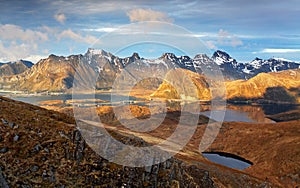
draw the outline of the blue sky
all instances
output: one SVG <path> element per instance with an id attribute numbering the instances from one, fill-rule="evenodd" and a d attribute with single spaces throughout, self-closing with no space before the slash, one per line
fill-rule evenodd
<path id="1" fill-rule="evenodd" d="M 160 21 L 182 27 L 192 33 L 208 47 L 211 53 L 217 49 L 224 50 L 239 61 L 244 62 L 250 61 L 256 57 L 264 58 L 277 57 L 300 61 L 300 2 L 296 0 L 281 1 L 277 0 L 253 0 L 249 1 L 235 0 L 209 0 L 187 1 L 183 0 L 163 1 L 154 0 L 150 1 L 95 1 L 91 0 L 57 1 L 45 0 L 35 1 L 31 0 L 25 1 L 8 1 L 0 0 L 1 13 L 0 20 L 0 61 L 11 61 L 19 59 L 28 59 L 34 62 L 51 54 L 61 55 L 82 54 L 98 40 L 121 27 L 125 25 L 142 21 Z M 120 53 L 121 56 L 129 56 L 134 50 L 144 57 L 151 57 L 160 56 L 163 51 L 173 52 L 177 55 L 181 55 L 180 50 L 164 46 L 148 45 L 134 45 Z M 108 50 L 107 44 L 95 45 Z M 124 37 L 134 37 L 133 33 L 127 33 Z M 110 42 L 117 44 L 119 39 Z M 193 52 L 198 50 L 193 48 Z M 199 48 L 199 53 L 203 52 Z"/>

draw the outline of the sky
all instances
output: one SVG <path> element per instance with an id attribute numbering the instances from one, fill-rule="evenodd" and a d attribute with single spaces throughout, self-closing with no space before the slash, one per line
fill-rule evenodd
<path id="1" fill-rule="evenodd" d="M 31 60 L 35 63 L 40 59 L 47 57 L 51 54 L 67 56 L 73 54 L 84 54 L 89 47 L 101 48 L 107 51 L 116 52 L 110 45 L 119 46 L 119 56 L 130 56 L 132 52 L 138 52 L 141 57 L 150 58 L 159 57 L 164 52 L 172 52 L 178 55 L 187 55 L 183 52 L 188 51 L 190 56 L 205 52 L 210 56 L 216 50 L 224 50 L 240 62 L 248 62 L 257 57 L 264 59 L 279 57 L 300 62 L 300 1 L 296 0 L 213 0 L 201 0 L 195 1 L 177 0 L 167 1 L 155 0 L 149 1 L 145 0 L 137 1 L 112 0 L 108 1 L 82 0 L 57 1 L 47 0 L 8 1 L 0 0 L 0 62 L 15 61 L 21 59 Z M 134 25 L 146 21 L 157 21 L 165 23 L 169 26 L 161 29 L 150 24 L 142 28 L 145 32 L 150 30 L 158 34 L 165 33 L 161 36 L 164 44 L 151 43 L 151 37 L 146 43 L 134 44 L 126 47 L 123 41 L 129 38 L 137 38 L 136 32 L 126 30 Z M 209 50 L 204 52 L 202 47 L 184 45 L 184 39 L 178 35 L 187 35 L 195 40 L 201 41 Z M 181 49 L 175 48 L 166 42 L 175 40 L 182 44 Z M 120 36 L 115 38 L 113 33 Z"/>

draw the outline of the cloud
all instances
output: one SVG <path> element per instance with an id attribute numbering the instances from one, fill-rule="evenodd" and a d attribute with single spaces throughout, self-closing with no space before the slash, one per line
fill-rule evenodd
<path id="1" fill-rule="evenodd" d="M 48 36 L 47 34 L 42 32 L 29 29 L 24 29 L 19 26 L 10 24 L 6 24 L 4 25 L 0 25 L 0 38 L 3 40 L 19 40 L 23 42 L 31 42 L 42 41 L 46 41 L 48 40 Z"/>
<path id="2" fill-rule="evenodd" d="M 49 55 L 31 55 L 29 56 L 24 58 L 24 60 L 31 61 L 31 62 L 36 63 L 42 59 L 48 58 L 46 57 Z"/>
<path id="3" fill-rule="evenodd" d="M 213 50 L 217 49 L 217 47 L 214 43 L 214 41 L 206 41 L 206 45 L 207 45 L 209 49 L 215 49 Z"/>
<path id="4" fill-rule="evenodd" d="M 40 49 L 39 48 L 39 44 L 40 44 L 49 40 L 49 37 L 47 33 L 42 31 L 38 29 L 32 30 L 34 29 L 23 29 L 22 27 L 15 25 L 11 24 L 7 24 L 3 25 L 0 24 L 0 56 L 2 61 L 14 61 L 20 59 L 24 59 L 29 56 L 33 54 L 38 54 Z"/>
<path id="5" fill-rule="evenodd" d="M 28 44 L 24 43 L 18 44 L 14 42 L 12 42 L 8 45 L 4 45 L 0 40 L 0 53 L 1 61 L 7 62 L 8 61 L 14 61 L 20 59 L 25 59 L 25 57 L 29 57 L 31 54 L 36 52 L 37 48 L 37 44 Z"/>
<path id="6" fill-rule="evenodd" d="M 243 42 L 237 37 L 222 29 L 220 29 L 218 33 L 218 44 L 225 46 L 230 46 L 235 47 L 243 45 Z"/>
<path id="7" fill-rule="evenodd" d="M 55 20 L 62 24 L 64 24 L 64 23 L 66 19 L 66 18 L 65 14 L 61 13 L 56 14 L 54 16 Z"/>
<path id="8" fill-rule="evenodd" d="M 97 38 L 91 35 L 83 35 L 74 31 L 70 29 L 66 30 L 62 30 L 58 28 L 44 26 L 33 29 L 25 29 L 19 26 L 10 24 L 2 25 L 0 23 L 0 61 L 14 61 L 20 59 L 25 59 L 30 60 L 34 62 L 38 61 L 41 57 L 45 57 L 49 53 L 45 48 L 49 49 L 48 41 L 51 39 L 52 45 L 56 43 L 59 45 L 70 39 L 73 41 L 70 45 L 74 45 L 74 42 L 79 45 L 86 44 L 91 44 L 98 40 Z M 57 52 L 55 47 L 52 53 Z M 67 45 L 66 48 L 70 48 Z"/>
<path id="9" fill-rule="evenodd" d="M 300 52 L 300 49 L 279 49 L 265 48 L 267 49 L 263 49 L 263 50 L 259 52 L 262 53 L 295 53 Z"/>
<path id="10" fill-rule="evenodd" d="M 118 28 L 116 27 L 100 27 L 102 28 L 88 29 L 84 29 L 85 31 L 100 32 L 106 33 L 111 32 L 118 30 Z"/>
<path id="11" fill-rule="evenodd" d="M 128 16 L 131 22 L 148 21 L 158 21 L 169 22 L 173 22 L 173 20 L 164 13 L 162 12 L 149 9 L 134 9 L 127 12 L 127 16 Z"/>
<path id="12" fill-rule="evenodd" d="M 76 33 L 70 29 L 66 30 L 65 30 L 60 33 L 57 37 L 60 41 L 63 38 L 68 38 L 76 41 L 77 42 L 82 42 L 90 44 L 93 43 L 98 40 L 96 37 L 89 35 L 83 36 L 77 33 Z"/>

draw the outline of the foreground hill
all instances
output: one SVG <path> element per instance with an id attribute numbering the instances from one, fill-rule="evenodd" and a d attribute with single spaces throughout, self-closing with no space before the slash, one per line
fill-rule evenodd
<path id="1" fill-rule="evenodd" d="M 230 123 L 224 123 L 215 142 L 207 151 L 231 153 L 253 162 L 252 166 L 242 171 L 231 169 L 208 161 L 199 153 L 198 149 L 207 121 L 205 117 L 200 117 L 197 129 L 189 144 L 174 157 L 150 168 L 133 168 L 125 167 L 111 163 L 97 155 L 84 141 L 74 124 L 74 119 L 66 115 L 34 106 L 1 97 L 0 132 L 0 184 L 3 188 L 7 184 L 12 187 L 25 186 L 40 186 L 44 187 L 65 186 L 77 187 L 84 186 L 118 187 L 122 186 L 141 187 L 177 187 L 194 187 L 198 186 L 203 187 L 294 187 L 300 183 L 297 173 L 300 169 L 299 156 L 300 133 L 298 130 L 299 120 L 274 124 Z M 138 133 L 124 128 L 114 116 L 112 107 L 98 107 L 97 111 L 111 135 L 125 144 L 145 146 L 159 142 L 169 136 L 177 126 L 179 117 L 186 114 L 170 110 L 160 127 L 147 133 Z M 131 106 L 131 111 L 136 117 L 147 118 L 149 114 L 149 109 L 145 107 Z M 72 115 L 72 109 L 66 109 L 66 113 Z M 83 109 L 83 113 L 87 113 L 89 109 Z"/>
<path id="2" fill-rule="evenodd" d="M 80 133 L 76 130 L 73 119 L 66 115 L 34 106 L 1 97 L 0 133 L 0 183 L 1 187 L 33 187 L 37 186 L 46 187 L 59 187 L 63 186 L 78 187 L 84 186 L 117 187 L 187 187 L 194 187 L 198 186 L 203 187 L 245 187 L 249 186 L 253 187 L 268 187 L 273 184 L 261 178 L 256 178 L 249 174 L 217 165 L 203 158 L 201 154 L 188 147 L 175 157 L 157 165 L 145 168 L 135 168 L 125 167 L 111 163 L 94 153 L 81 137 Z M 133 133 L 115 129 L 116 124 L 108 124 L 107 128 L 113 136 L 125 144 L 141 145 L 146 145 L 153 140 L 157 141 L 160 136 L 154 132 L 146 137 L 142 135 L 139 139 Z M 163 128 L 168 125 L 176 125 L 176 118 L 179 113 L 170 113 L 165 121 Z M 105 110 L 102 114 L 106 117 L 113 117 L 104 114 L 111 113 L 111 110 Z M 147 141 L 140 138 L 147 138 Z M 276 187 L 276 183 L 272 186 Z"/>

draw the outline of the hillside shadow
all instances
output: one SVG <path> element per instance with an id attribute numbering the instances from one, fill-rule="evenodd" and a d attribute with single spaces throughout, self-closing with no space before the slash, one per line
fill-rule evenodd
<path id="1" fill-rule="evenodd" d="M 270 101 L 279 102 L 289 103 L 293 103 L 293 104 L 297 103 L 297 102 L 296 98 L 289 93 L 284 87 L 270 87 L 268 88 L 267 88 L 265 93 L 264 94 L 264 99 Z"/>

